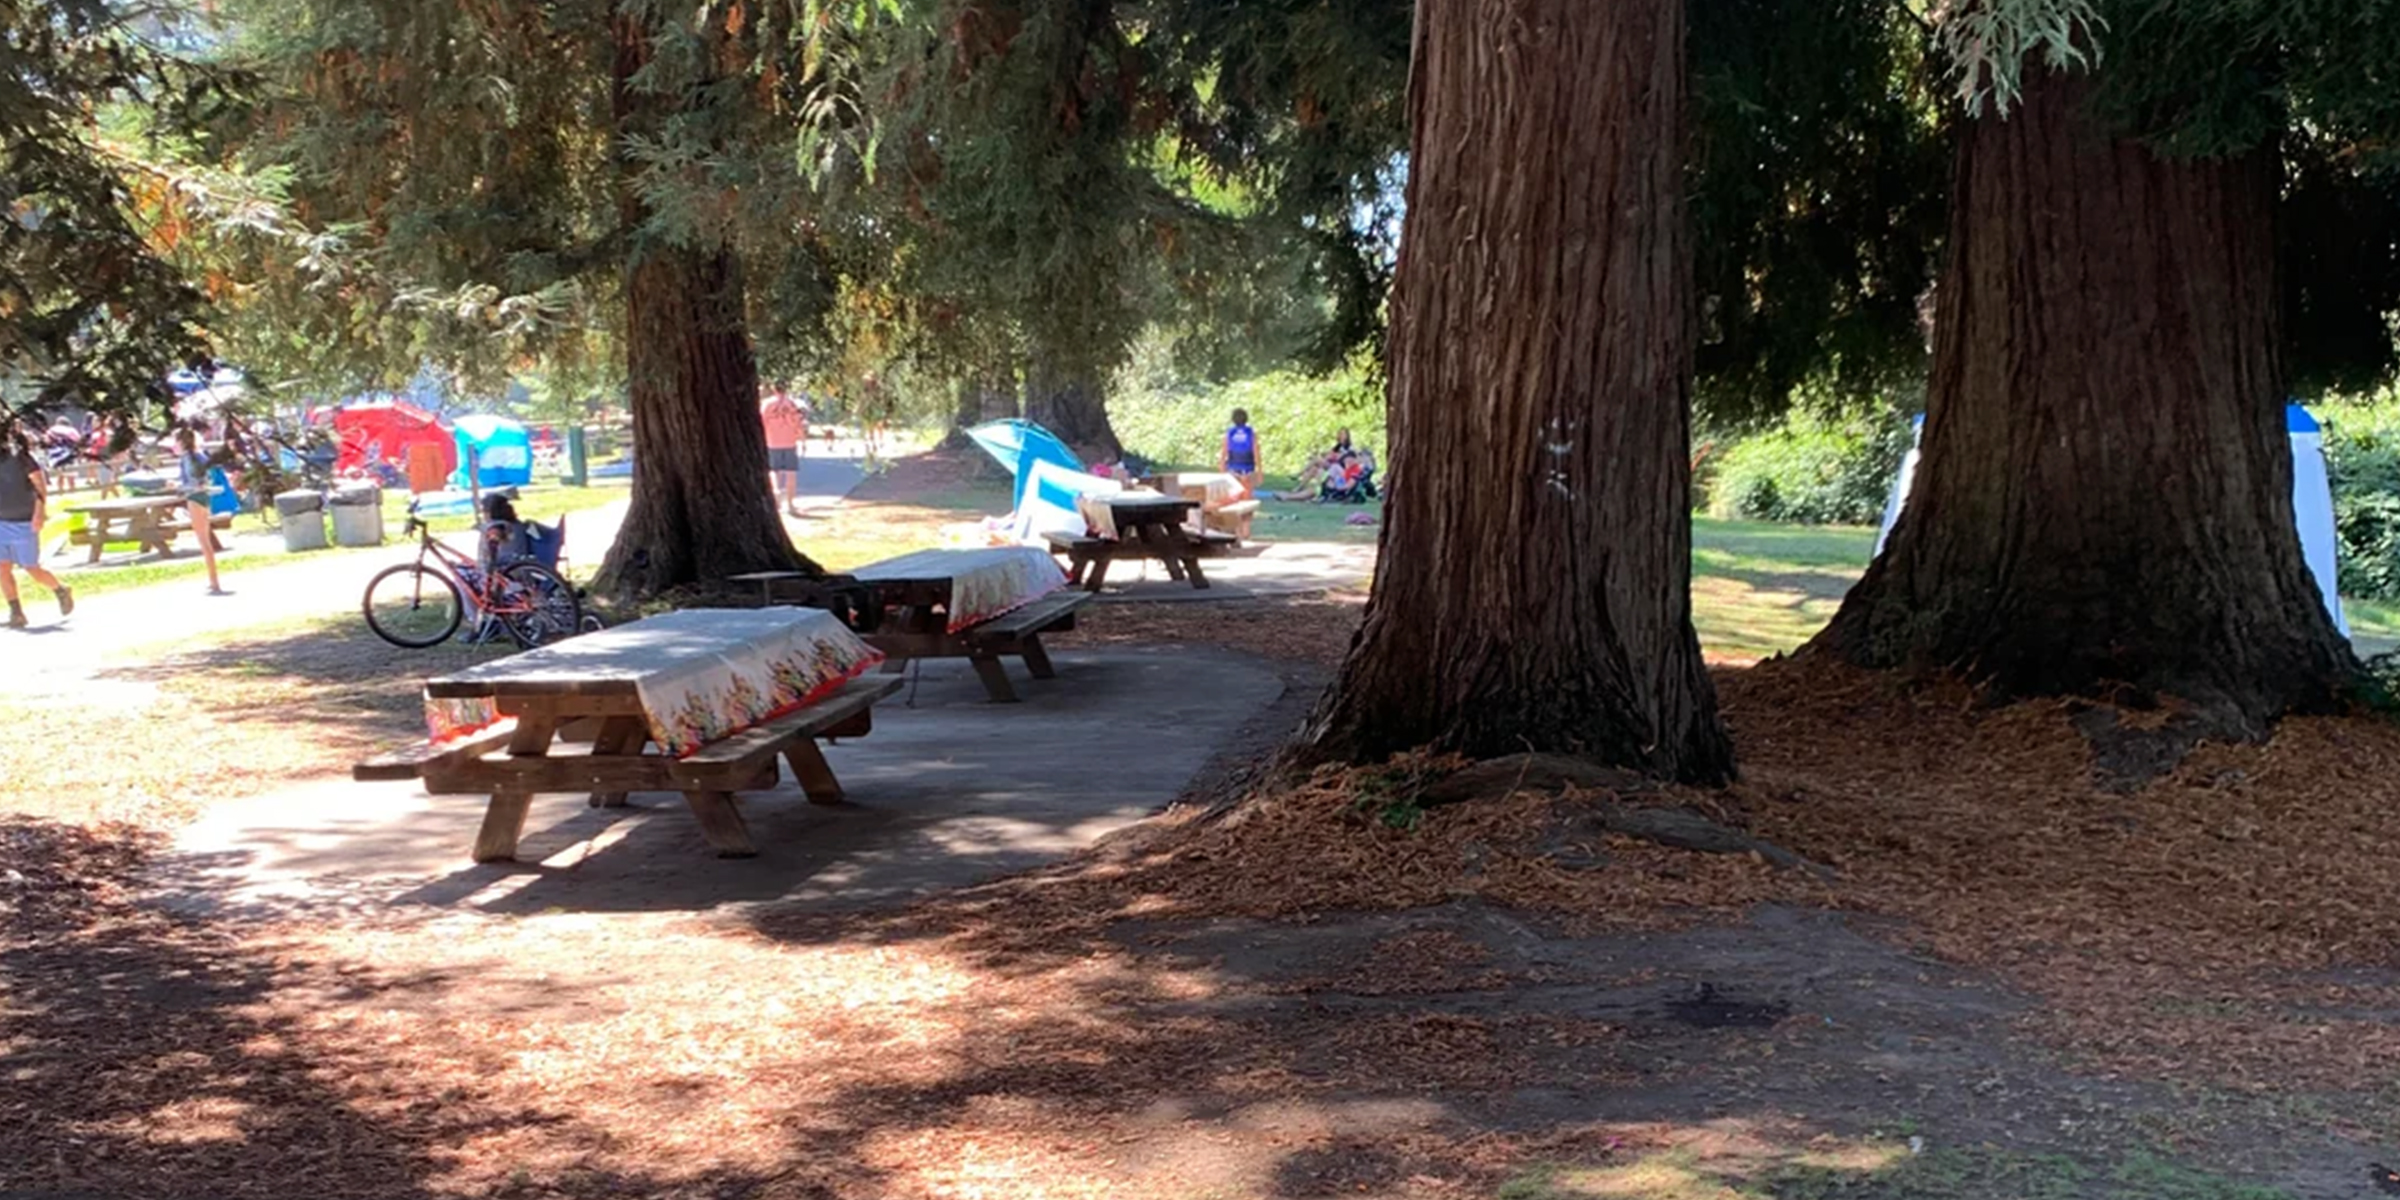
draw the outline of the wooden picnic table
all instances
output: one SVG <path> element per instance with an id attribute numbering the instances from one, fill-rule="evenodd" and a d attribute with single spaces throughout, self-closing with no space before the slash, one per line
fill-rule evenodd
<path id="1" fill-rule="evenodd" d="M 623 806 L 630 791 L 680 791 L 709 843 L 724 858 L 757 854 L 734 793 L 771 789 L 780 779 L 779 757 L 787 762 L 811 803 L 839 803 L 844 793 L 815 739 L 864 736 L 872 728 L 872 705 L 901 687 L 897 679 L 855 678 L 880 658 L 828 612 L 780 607 L 756 610 L 682 610 L 583 636 L 428 681 L 424 688 L 434 737 L 354 767 L 357 780 L 422 779 L 429 794 L 484 794 L 490 799 L 472 851 L 476 862 L 512 861 L 536 793 L 588 792 L 593 806 Z"/>
<path id="2" fill-rule="evenodd" d="M 1055 668 L 1041 642 L 1042 634 L 1073 629 L 1077 610 L 1091 598 L 1080 592 L 1060 592 L 1065 579 L 1049 555 L 1035 548 L 923 550 L 861 567 L 852 576 L 872 586 L 883 609 L 882 620 L 866 640 L 887 656 L 886 671 L 898 672 L 915 658 L 968 657 L 993 702 L 1010 703 L 1018 699 L 1002 663 L 1003 656 L 1021 657 L 1034 679 L 1055 678 Z"/>
<path id="3" fill-rule="evenodd" d="M 190 503 L 180 495 L 99 500 L 70 506 L 65 511 L 87 517 L 86 527 L 69 535 L 71 543 L 89 546 L 89 563 L 100 562 L 105 546 L 113 542 L 136 542 L 148 553 L 169 557 L 175 537 L 190 528 L 189 520 L 177 520 Z M 212 517 L 210 529 L 203 535 L 210 538 L 216 550 L 224 548 L 215 538 L 214 529 L 230 526 L 230 516 Z"/>
<path id="4" fill-rule="evenodd" d="M 1053 534 L 1047 537 L 1053 551 L 1069 557 L 1068 581 L 1091 592 L 1101 591 L 1111 562 L 1127 558 L 1162 561 L 1171 579 L 1205 590 L 1210 585 L 1198 561 L 1208 541 L 1185 530 L 1186 523 L 1203 502 L 1192 498 L 1138 492 L 1083 496 L 1077 503 L 1097 532 L 1088 536 Z"/>

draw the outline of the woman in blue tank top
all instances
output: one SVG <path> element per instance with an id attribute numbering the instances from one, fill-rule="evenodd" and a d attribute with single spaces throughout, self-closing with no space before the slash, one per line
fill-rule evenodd
<path id="1" fill-rule="evenodd" d="M 1259 486 L 1259 449 L 1257 435 L 1250 425 L 1246 410 L 1238 408 L 1231 413 L 1232 424 L 1225 436 L 1220 458 L 1220 469 L 1241 479 L 1248 490 L 1255 495 Z"/>

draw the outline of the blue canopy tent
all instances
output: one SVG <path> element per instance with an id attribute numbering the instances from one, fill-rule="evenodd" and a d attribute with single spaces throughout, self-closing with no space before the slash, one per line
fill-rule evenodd
<path id="1" fill-rule="evenodd" d="M 453 426 L 460 465 L 451 478 L 454 487 L 469 487 L 468 463 L 474 465 L 476 485 L 486 488 L 517 486 L 531 483 L 534 458 L 529 430 L 522 423 L 503 417 L 473 413 L 455 418 Z"/>
<path id="2" fill-rule="evenodd" d="M 1071 472 L 1082 473 L 1084 466 L 1064 443 L 1041 425 L 1018 419 L 1008 419 L 984 423 L 966 430 L 970 438 L 1011 472 L 1016 479 L 1012 500 L 1014 507 L 1022 509 L 1035 473 L 1030 469 L 1035 462 L 1047 462 Z"/>

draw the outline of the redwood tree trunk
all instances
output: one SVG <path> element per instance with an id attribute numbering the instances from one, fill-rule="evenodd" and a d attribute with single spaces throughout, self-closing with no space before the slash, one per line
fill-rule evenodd
<path id="1" fill-rule="evenodd" d="M 1122 455 L 1122 448 L 1105 409 L 1105 388 L 1096 380 L 1073 375 L 1055 377 L 1037 362 L 1027 373 L 1025 410 L 1026 418 L 1049 429 L 1082 456 L 1113 461 Z"/>
<path id="2" fill-rule="evenodd" d="M 2276 158 L 2272 150 L 2216 161 L 2169 161 L 2103 131 L 2084 110 L 2088 86 L 2077 77 L 2035 73 L 2017 113 L 1971 123 L 1957 153 L 1949 259 L 1939 291 L 1935 359 L 1921 458 L 1911 496 L 1891 541 L 1816 644 L 1862 665 L 1957 671 L 2008 694 L 2103 694 L 2125 687 L 2199 701 L 2256 735 L 2278 714 L 2330 706 L 2356 667 L 2305 566 L 2294 525 L 2275 281 Z"/>
<path id="3" fill-rule="evenodd" d="M 626 286 L 627 342 L 635 468 L 631 507 L 600 573 L 600 588 L 622 594 L 651 594 L 677 585 L 761 570 L 817 569 L 795 550 L 778 517 L 769 480 L 755 364 L 743 322 L 739 269 L 731 255 L 661 247 L 631 268 Z"/>
<path id="4" fill-rule="evenodd" d="M 1301 754 L 1364 761 L 1420 745 L 1485 757 L 1534 750 L 1582 754 L 1660 776 L 1709 783 L 1732 775 L 1731 753 L 1689 616 L 1688 438 L 1690 257 L 1682 192 L 1684 96 L 1683 0 L 1422 0 L 1417 9 L 1410 103 L 1414 140 L 1393 324 L 1390 394 L 1394 489 L 1364 628 L 1306 735 Z"/>
<path id="5" fill-rule="evenodd" d="M 965 431 L 973 426 L 988 421 L 1018 416 L 1017 401 L 1009 381 L 1000 375 L 987 378 L 963 380 L 959 385 L 949 432 L 942 444 L 945 449 L 965 449 L 974 446 Z"/>
<path id="6" fill-rule="evenodd" d="M 625 281 L 626 348 L 633 429 L 634 474 L 631 506 L 599 573 L 597 588 L 620 595 L 648 595 L 682 584 L 754 571 L 817 567 L 795 551 L 775 509 L 758 406 L 758 375 L 743 314 L 744 295 L 739 263 L 729 249 L 674 246 L 643 233 L 649 220 L 625 162 L 620 191 L 621 217 L 635 244 Z M 655 126 L 666 100 L 639 91 L 631 82 L 649 55 L 649 34 L 639 17 L 622 13 L 615 19 L 614 112 L 620 136 Z"/>

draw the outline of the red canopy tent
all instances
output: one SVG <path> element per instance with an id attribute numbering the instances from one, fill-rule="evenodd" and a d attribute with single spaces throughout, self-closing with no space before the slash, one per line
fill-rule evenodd
<path id="1" fill-rule="evenodd" d="M 343 473 L 377 462 L 405 467 L 411 447 L 420 444 L 434 447 L 441 457 L 445 474 L 457 468 L 457 454 L 454 437 L 435 416 L 411 405 L 397 402 L 378 402 L 347 406 L 333 413 L 333 425 L 340 444 L 334 469 Z"/>

